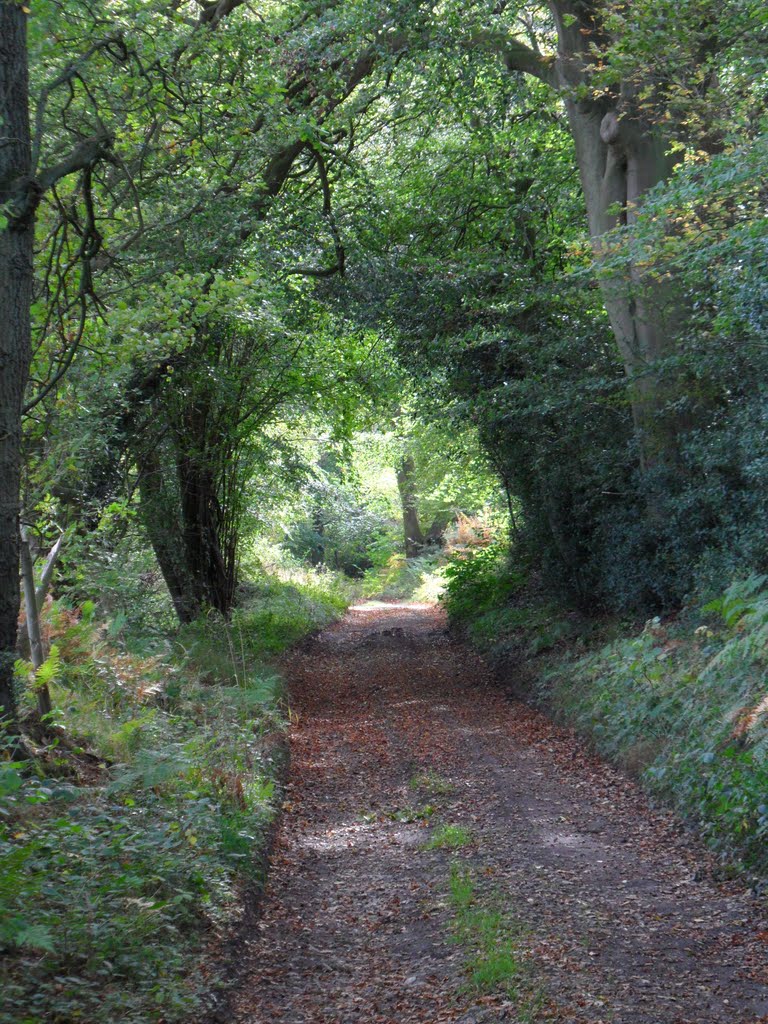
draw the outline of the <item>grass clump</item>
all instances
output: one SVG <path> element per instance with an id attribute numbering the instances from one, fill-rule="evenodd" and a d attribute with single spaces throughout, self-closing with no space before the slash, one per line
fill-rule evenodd
<path id="1" fill-rule="evenodd" d="M 434 797 L 447 796 L 452 795 L 455 791 L 455 787 L 451 782 L 432 770 L 430 770 L 414 775 L 409 781 L 409 789 L 419 792 L 423 792 Z"/>
<path id="2" fill-rule="evenodd" d="M 445 824 L 436 828 L 431 837 L 424 846 L 424 850 L 456 850 L 470 845 L 472 841 L 471 833 L 464 826 Z"/>
<path id="3" fill-rule="evenodd" d="M 518 996 L 527 971 L 520 950 L 520 938 L 522 930 L 518 922 L 502 909 L 498 901 L 482 901 L 478 895 L 476 883 L 469 869 L 454 862 L 451 866 L 449 886 L 449 904 L 454 913 L 453 939 L 467 949 L 466 966 L 469 990 L 476 993 L 487 993 L 501 990 L 512 996 Z"/>
<path id="4" fill-rule="evenodd" d="M 413 807 L 409 806 L 385 813 L 385 816 L 391 820 L 403 823 L 413 823 L 421 821 L 428 821 L 434 814 L 436 809 L 432 804 L 428 804 L 422 807 Z"/>

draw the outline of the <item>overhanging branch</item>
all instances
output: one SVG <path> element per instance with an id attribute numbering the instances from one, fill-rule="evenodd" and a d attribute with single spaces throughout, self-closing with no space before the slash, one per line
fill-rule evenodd
<path id="1" fill-rule="evenodd" d="M 203 5 L 199 20 L 201 24 L 206 24 L 214 27 L 218 25 L 220 21 L 237 8 L 243 5 L 246 0 L 215 0 L 213 2 Z"/>
<path id="2" fill-rule="evenodd" d="M 509 71 L 517 71 L 537 78 L 553 88 L 556 84 L 554 65 L 556 57 L 539 53 L 515 37 L 499 32 L 486 31 L 474 34 L 471 39 L 472 46 L 498 55 Z"/>
<path id="3" fill-rule="evenodd" d="M 37 184 L 42 194 L 63 178 L 75 172 L 91 168 L 101 160 L 109 157 L 113 141 L 112 137 L 106 130 L 83 140 L 60 162 L 43 170 L 37 178 Z"/>
<path id="4" fill-rule="evenodd" d="M 109 133 L 104 130 L 98 134 L 80 141 L 67 156 L 56 164 L 45 169 L 36 177 L 19 179 L 11 186 L 9 207 L 11 214 L 9 219 L 12 227 L 25 225 L 35 213 L 44 194 L 58 182 L 74 173 L 90 169 L 101 160 L 109 159 L 113 140 Z"/>

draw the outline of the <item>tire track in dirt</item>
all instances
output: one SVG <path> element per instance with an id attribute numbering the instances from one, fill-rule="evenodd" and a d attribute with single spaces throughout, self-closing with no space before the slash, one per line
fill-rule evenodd
<path id="1" fill-rule="evenodd" d="M 768 1020 L 768 925 L 760 915 L 765 908 L 740 885 L 713 882 L 711 858 L 671 815 L 652 810 L 637 787 L 538 712 L 505 698 L 476 654 L 447 637 L 441 612 L 428 606 L 368 604 L 351 610 L 343 621 L 285 660 L 295 721 L 291 731 L 291 776 L 262 917 L 243 953 L 245 968 L 233 1005 L 237 1024 L 501 1024 L 521 1019 L 509 993 L 473 994 L 466 987 L 465 951 L 451 941 L 451 912 L 445 900 L 451 861 L 459 857 L 523 926 L 520 951 L 541 1000 L 534 1019 L 582 1024 L 748 1024 Z M 422 849 L 436 819 L 469 827 L 474 843 L 456 854 Z M 415 773 L 434 772 L 451 783 L 452 793 L 420 798 L 408 784 Z M 433 822 L 409 820 L 426 801 L 439 804 Z"/>

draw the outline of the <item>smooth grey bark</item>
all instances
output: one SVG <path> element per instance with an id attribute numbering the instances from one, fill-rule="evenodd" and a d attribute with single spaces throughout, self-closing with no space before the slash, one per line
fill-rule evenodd
<path id="1" fill-rule="evenodd" d="M 656 126 L 644 123 L 634 112 L 634 86 L 623 84 L 614 97 L 575 99 L 577 88 L 585 84 L 594 58 L 588 48 L 599 31 L 600 4 L 561 1 L 550 4 L 558 31 L 558 55 L 553 67 L 555 83 L 563 98 L 576 151 L 590 234 L 598 262 L 604 254 L 603 236 L 623 222 L 630 226 L 637 219 L 646 191 L 670 177 L 680 157 L 668 153 L 668 141 Z M 676 448 L 676 435 L 668 433 L 665 409 L 669 396 L 658 375 L 657 364 L 673 352 L 684 312 L 681 297 L 676 294 L 674 283 L 661 285 L 631 265 L 626 273 L 603 273 L 599 279 L 602 297 L 630 384 L 630 398 L 644 469 L 670 454 L 669 448 Z"/>
<path id="2" fill-rule="evenodd" d="M 32 557 L 26 531 L 22 526 L 20 540 L 20 552 L 22 587 L 24 598 L 27 634 L 29 639 L 31 663 L 36 672 L 45 663 L 45 653 L 42 639 L 40 621 L 40 605 L 37 601 Z M 48 685 L 37 686 L 36 694 L 38 707 L 41 717 L 48 714 L 53 710 Z"/>
<path id="3" fill-rule="evenodd" d="M 46 557 L 46 562 L 40 575 L 40 579 L 35 592 L 35 598 L 38 609 L 42 609 L 44 603 L 53 580 L 53 575 L 63 547 L 66 534 L 61 533 Z"/>
<path id="4" fill-rule="evenodd" d="M 30 308 L 32 298 L 34 215 L 14 216 L 20 182 L 27 181 L 31 172 L 31 152 L 28 104 L 28 67 L 25 14 L 19 4 L 0 0 L 0 716 L 10 720 L 12 729 L 16 728 L 17 716 L 13 678 L 20 599 L 19 582 L 19 499 L 21 460 L 21 417 L 23 396 L 28 376 L 31 345 Z"/>
<path id="5" fill-rule="evenodd" d="M 648 190 L 669 178 L 679 158 L 669 153 L 668 140 L 656 125 L 647 123 L 636 112 L 634 83 L 623 82 L 612 95 L 593 98 L 589 89 L 589 76 L 597 58 L 593 48 L 608 41 L 600 22 L 604 4 L 580 0 L 550 0 L 548 5 L 557 30 L 558 50 L 554 57 L 540 54 L 514 39 L 499 47 L 507 69 L 535 76 L 561 94 L 574 144 L 587 215 L 588 227 L 598 264 L 605 258 L 605 235 L 621 223 L 633 224 Z M 673 387 L 662 382 L 657 364 L 675 351 L 677 338 L 686 316 L 685 303 L 674 281 L 661 282 L 633 265 L 623 272 L 603 272 L 599 280 L 603 300 L 627 375 L 634 423 L 640 446 L 643 469 L 670 458 L 676 451 L 680 423 L 667 412 Z"/>

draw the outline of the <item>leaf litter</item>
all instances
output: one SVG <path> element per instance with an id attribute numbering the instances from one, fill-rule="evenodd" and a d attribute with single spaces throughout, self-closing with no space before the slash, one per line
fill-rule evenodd
<path id="1" fill-rule="evenodd" d="M 244 965 L 232 1002 L 232 1024 L 500 1024 L 531 1020 L 579 1024 L 755 1024 L 768 1020 L 768 927 L 764 904 L 739 881 L 717 881 L 717 864 L 704 847 L 671 813 L 652 808 L 636 783 L 595 757 L 574 735 L 522 703 L 509 700 L 477 653 L 448 637 L 442 612 L 432 606 L 373 604 L 352 609 L 343 620 L 283 660 L 292 707 L 290 779 L 260 922 L 239 953 Z M 452 939 L 452 912 L 446 897 L 452 864 L 459 858 L 522 926 L 518 940 L 531 991 L 522 1002 L 503 989 L 482 993 L 467 989 L 467 954 Z M 456 825 L 472 834 L 472 846 L 458 850 L 428 849 L 426 840 L 439 825 Z M 417 779 L 434 780 L 422 793 Z"/>

